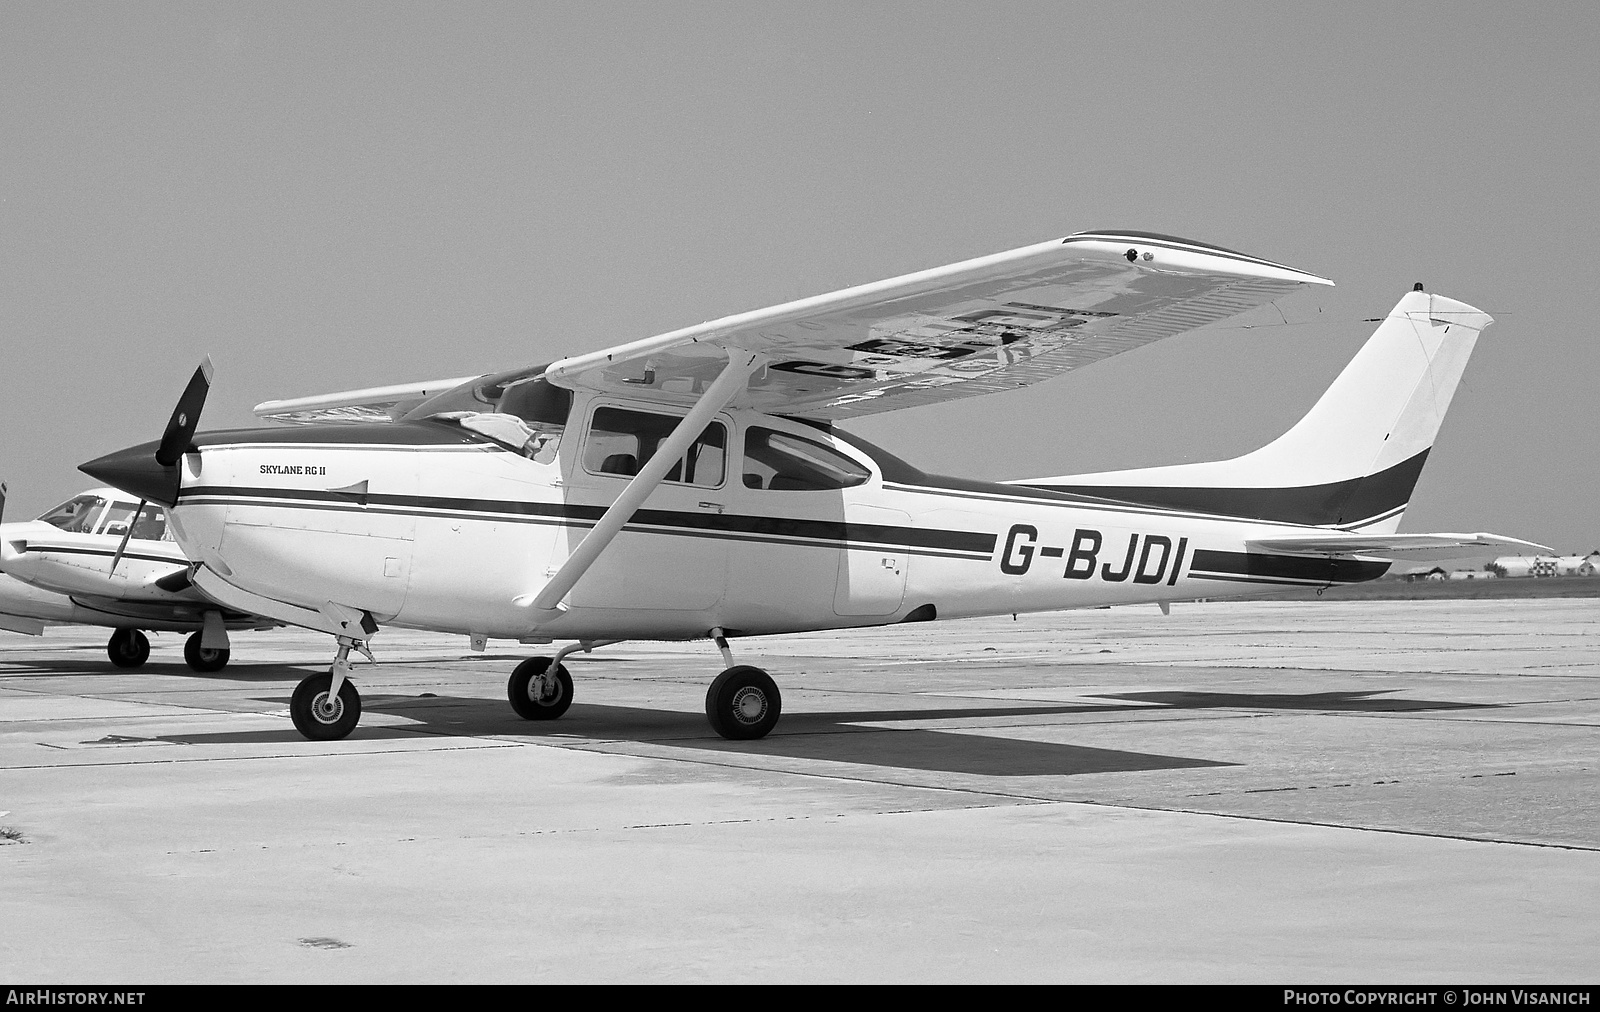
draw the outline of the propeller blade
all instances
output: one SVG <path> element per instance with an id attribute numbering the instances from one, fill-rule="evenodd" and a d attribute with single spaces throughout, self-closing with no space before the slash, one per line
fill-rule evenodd
<path id="1" fill-rule="evenodd" d="M 0 522 L 3 522 L 3 515 L 7 488 L 4 482 L 0 482 Z"/>
<path id="2" fill-rule="evenodd" d="M 147 500 L 141 499 L 134 514 L 130 517 L 128 524 L 117 550 L 114 555 L 108 575 L 113 575 L 124 554 L 133 529 L 138 520 L 140 515 L 147 504 Z"/>
<path id="3" fill-rule="evenodd" d="M 156 462 L 165 468 L 176 464 L 189 447 L 208 393 L 213 371 L 211 359 L 208 355 L 196 370 L 179 400 L 163 435 L 155 455 Z"/>

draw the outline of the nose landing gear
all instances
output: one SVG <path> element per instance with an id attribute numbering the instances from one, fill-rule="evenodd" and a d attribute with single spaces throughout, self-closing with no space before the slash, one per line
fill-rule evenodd
<path id="1" fill-rule="evenodd" d="M 298 684 L 291 698 L 290 715 L 297 730 L 306 738 L 315 741 L 330 741 L 343 739 L 353 731 L 360 719 L 361 703 L 359 693 L 348 678 L 351 667 L 348 660 L 349 651 L 354 648 L 373 660 L 372 655 L 363 642 L 340 636 L 336 657 L 328 673 L 308 676 Z"/>

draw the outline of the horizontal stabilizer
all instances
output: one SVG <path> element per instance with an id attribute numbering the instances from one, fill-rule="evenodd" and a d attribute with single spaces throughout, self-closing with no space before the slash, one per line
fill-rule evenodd
<path id="1" fill-rule="evenodd" d="M 1485 533 L 1441 533 L 1373 535 L 1331 533 L 1306 537 L 1277 537 L 1248 540 L 1247 551 L 1317 557 L 1370 557 L 1421 561 L 1477 555 L 1553 555 L 1549 547 L 1516 539 Z"/>
<path id="2" fill-rule="evenodd" d="M 0 614 L 0 629 L 32 636 L 42 636 L 44 631 L 44 623 L 34 619 L 18 616 Z"/>
<path id="3" fill-rule="evenodd" d="M 292 424 L 305 424 L 338 422 L 357 423 L 386 422 L 394 419 L 429 398 L 467 382 L 476 376 L 424 381 L 264 402 L 255 406 L 254 413 L 262 419 Z"/>

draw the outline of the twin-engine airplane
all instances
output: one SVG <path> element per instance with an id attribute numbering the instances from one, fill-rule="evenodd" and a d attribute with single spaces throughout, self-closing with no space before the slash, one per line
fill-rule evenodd
<path id="1" fill-rule="evenodd" d="M 188 632 L 183 656 L 190 667 L 199 672 L 217 672 L 227 665 L 230 657 L 229 629 L 271 628 L 279 623 L 226 609 L 203 597 L 192 584 L 190 563 L 168 534 L 165 508 L 153 503 L 142 503 L 112 488 L 97 488 L 82 493 L 28 522 L 0 523 L 0 628 L 39 636 L 47 624 L 81 624 L 113 627 L 106 651 L 112 663 L 123 668 L 139 667 L 148 659 L 151 647 L 144 630 Z M 0 486 L 0 511 L 5 503 Z"/>
<path id="2" fill-rule="evenodd" d="M 326 740 L 348 735 L 360 717 L 348 659 L 387 624 L 531 642 L 575 641 L 516 667 L 507 690 L 514 710 L 529 720 L 560 717 L 574 698 L 566 655 L 627 639 L 712 639 L 727 666 L 707 691 L 707 718 L 725 738 L 762 738 L 779 720 L 780 691 L 765 671 L 734 662 L 730 638 L 949 618 L 1235 595 L 1363 582 L 1384 574 L 1391 558 L 1496 553 L 1527 544 L 1490 535 L 1394 533 L 1474 343 L 1491 318 L 1470 306 L 1419 290 L 1406 295 L 1313 409 L 1281 439 L 1235 460 L 997 483 L 931 475 L 834 426 L 838 420 L 1025 386 L 1329 281 L 1264 259 L 1147 232 L 1090 232 L 723 319 L 548 364 L 470 379 L 427 399 L 428 383 L 261 404 L 258 415 L 310 425 L 194 434 L 210 370 L 195 373 L 162 439 L 85 463 L 83 471 L 169 509 L 169 525 L 196 568 L 194 584 L 224 606 L 327 632 L 338 640 L 332 670 L 306 678 L 293 693 L 290 715 L 305 737 Z"/>

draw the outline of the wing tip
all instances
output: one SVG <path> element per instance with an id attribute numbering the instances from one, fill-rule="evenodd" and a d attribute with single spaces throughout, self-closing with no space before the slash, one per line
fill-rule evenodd
<path id="1" fill-rule="evenodd" d="M 1216 245 L 1167 234 L 1137 230 L 1097 229 L 1077 232 L 1063 238 L 1060 244 L 1091 243 L 1128 247 L 1125 255 L 1132 261 L 1153 261 L 1159 252 L 1169 257 L 1175 254 L 1219 259 L 1232 264 L 1237 268 L 1256 268 L 1245 272 L 1259 275 L 1263 269 L 1268 272 L 1264 276 L 1306 284 L 1335 286 L 1332 280 L 1273 261 Z"/>

